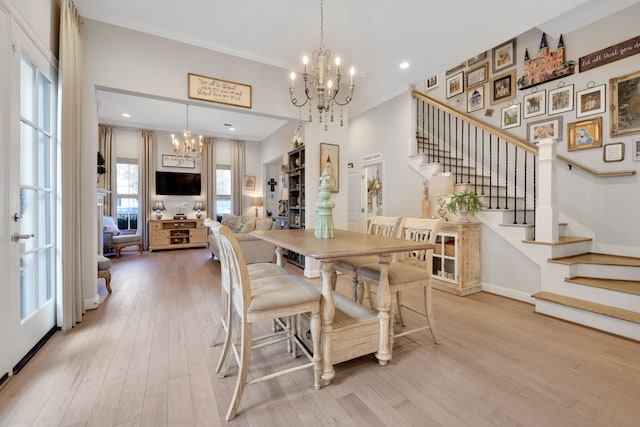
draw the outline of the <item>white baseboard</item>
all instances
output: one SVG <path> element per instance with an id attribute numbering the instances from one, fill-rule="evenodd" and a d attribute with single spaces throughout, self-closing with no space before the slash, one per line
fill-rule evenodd
<path id="1" fill-rule="evenodd" d="M 482 283 L 482 290 L 486 292 L 498 295 L 531 304 L 535 304 L 535 299 L 531 297 L 531 294 L 523 291 L 518 291 L 511 289 L 485 283 Z"/>
<path id="2" fill-rule="evenodd" d="M 100 297 L 97 293 L 94 298 L 88 298 L 84 300 L 84 309 L 87 310 L 97 309 L 99 307 L 100 303 Z"/>

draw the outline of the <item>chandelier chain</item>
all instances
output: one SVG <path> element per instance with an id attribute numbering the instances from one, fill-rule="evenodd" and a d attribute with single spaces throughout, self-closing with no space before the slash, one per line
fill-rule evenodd
<path id="1" fill-rule="evenodd" d="M 324 21 L 323 4 L 323 0 L 321 0 L 320 5 L 320 12 L 321 17 L 320 24 L 320 44 L 322 49 L 324 50 L 325 46 L 324 45 Z"/>

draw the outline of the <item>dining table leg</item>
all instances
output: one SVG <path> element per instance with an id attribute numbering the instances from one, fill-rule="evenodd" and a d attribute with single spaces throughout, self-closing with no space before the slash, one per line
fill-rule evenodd
<path id="1" fill-rule="evenodd" d="M 391 327 L 390 309 L 391 305 L 391 297 L 388 276 L 388 270 L 390 259 L 390 254 L 380 254 L 379 259 L 380 271 L 380 275 L 377 293 L 377 299 L 379 326 L 379 349 L 376 355 L 380 365 L 386 366 L 392 356 L 391 351 L 390 340 L 392 332 Z"/>
<path id="2" fill-rule="evenodd" d="M 333 261 L 326 260 L 322 260 L 320 268 L 322 284 L 320 310 L 321 322 L 321 360 L 322 372 L 321 377 L 325 385 L 329 385 L 335 374 L 332 363 L 331 356 L 331 348 L 333 328 L 332 325 L 335 313 L 335 305 L 331 281 L 331 276 L 333 272 Z"/>

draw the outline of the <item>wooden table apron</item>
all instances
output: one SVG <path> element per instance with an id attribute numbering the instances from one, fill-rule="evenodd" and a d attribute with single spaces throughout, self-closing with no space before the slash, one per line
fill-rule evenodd
<path id="1" fill-rule="evenodd" d="M 376 356 L 383 367 L 391 358 L 390 346 L 391 328 L 390 316 L 391 298 L 388 279 L 388 268 L 391 253 L 434 248 L 432 244 L 394 238 L 371 235 L 364 233 L 341 230 L 334 230 L 334 239 L 321 239 L 315 238 L 313 229 L 296 230 L 298 229 L 255 231 L 252 234 L 277 246 L 277 263 L 282 266 L 283 250 L 288 249 L 320 261 L 321 265 L 320 271 L 322 280 L 321 317 L 322 327 L 321 332 L 322 380 L 329 385 L 335 374 L 330 356 L 332 327 L 335 311 L 335 306 L 331 282 L 334 259 L 350 256 L 378 254 L 381 272 L 377 295 L 379 327 L 379 341 Z"/>

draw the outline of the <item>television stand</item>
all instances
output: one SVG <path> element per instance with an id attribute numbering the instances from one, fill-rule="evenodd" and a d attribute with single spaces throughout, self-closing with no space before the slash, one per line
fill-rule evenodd
<path id="1" fill-rule="evenodd" d="M 150 240 L 149 251 L 167 249 L 207 247 L 206 230 L 203 219 L 175 219 L 173 220 L 150 220 Z"/>

